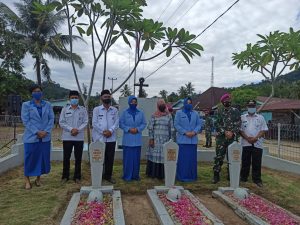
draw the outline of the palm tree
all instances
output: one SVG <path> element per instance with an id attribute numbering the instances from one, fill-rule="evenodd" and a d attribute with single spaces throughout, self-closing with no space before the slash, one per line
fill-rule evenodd
<path id="1" fill-rule="evenodd" d="M 185 88 L 186 88 L 187 95 L 191 96 L 194 95 L 195 88 L 194 87 L 192 83 L 191 82 L 187 82 L 189 83 L 185 84 Z"/>
<path id="2" fill-rule="evenodd" d="M 123 89 L 120 90 L 121 94 L 122 97 L 126 97 L 132 95 L 132 92 L 128 85 L 129 84 L 125 84 L 123 88 Z"/>
<path id="3" fill-rule="evenodd" d="M 184 98 L 187 97 L 187 91 L 185 87 L 183 86 L 181 86 L 178 91 L 178 94 L 180 98 Z"/>
<path id="4" fill-rule="evenodd" d="M 75 61 L 75 62 L 79 67 L 83 67 L 83 63 L 81 57 L 76 54 L 71 54 L 64 46 L 70 43 L 70 40 L 82 40 L 81 37 L 65 35 L 58 33 L 58 28 L 64 23 L 65 17 L 63 11 L 53 12 L 55 7 L 51 0 L 47 0 L 44 4 L 42 0 L 23 0 L 23 2 L 14 4 L 18 12 L 18 15 L 11 9 L 3 3 L 0 3 L 0 17 L 7 21 L 11 30 L 15 32 L 15 34 L 22 37 L 21 39 L 25 47 L 25 51 L 31 55 L 35 59 L 34 67 L 36 71 L 37 79 L 37 83 L 41 86 L 41 72 L 46 79 L 50 80 L 50 69 L 44 56 L 47 55 L 55 59 L 71 62 L 71 56 Z"/>
<path id="5" fill-rule="evenodd" d="M 159 96 L 160 94 L 162 98 L 167 102 L 167 98 L 168 92 L 166 90 L 162 90 L 159 92 Z"/>

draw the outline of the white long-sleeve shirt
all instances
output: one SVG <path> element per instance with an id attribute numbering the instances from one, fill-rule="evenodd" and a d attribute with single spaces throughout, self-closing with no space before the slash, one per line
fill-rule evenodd
<path id="1" fill-rule="evenodd" d="M 93 128 L 92 133 L 93 142 L 98 140 L 104 142 L 115 142 L 116 140 L 116 133 L 119 126 L 119 118 L 118 111 L 115 107 L 111 106 L 107 109 L 102 105 L 101 106 L 95 107 L 93 111 L 92 124 Z M 108 138 L 106 138 L 103 134 L 104 129 L 105 130 L 109 130 L 112 134 L 113 135 Z"/>
<path id="2" fill-rule="evenodd" d="M 88 123 L 88 114 L 86 108 L 82 106 L 78 106 L 74 109 L 70 106 L 72 105 L 66 105 L 62 110 L 61 115 L 60 113 L 59 124 L 62 129 L 63 129 L 62 136 L 62 140 L 71 141 L 84 141 L 84 130 L 86 127 Z M 71 136 L 71 131 L 74 127 L 75 128 L 79 130 L 79 133 L 75 136 Z"/>
<path id="3" fill-rule="evenodd" d="M 241 116 L 241 121 L 242 121 L 240 130 L 244 132 L 247 136 L 255 137 L 261 131 L 267 131 L 268 129 L 265 120 L 263 116 L 255 113 L 253 116 L 252 114 L 252 116 L 247 113 Z M 257 142 L 254 143 L 254 147 L 258 148 L 262 148 L 263 141 L 264 139 L 263 138 L 259 138 Z M 242 146 L 252 146 L 246 139 L 242 138 L 241 137 L 241 142 Z"/>

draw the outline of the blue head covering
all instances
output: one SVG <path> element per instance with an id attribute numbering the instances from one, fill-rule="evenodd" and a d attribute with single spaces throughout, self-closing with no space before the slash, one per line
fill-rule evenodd
<path id="1" fill-rule="evenodd" d="M 189 121 L 191 120 L 191 114 L 192 108 L 192 104 L 188 104 L 188 100 L 192 100 L 190 99 L 192 98 L 188 97 L 184 99 L 184 103 L 183 112 L 187 114 Z"/>
<path id="2" fill-rule="evenodd" d="M 130 115 L 132 115 L 134 120 L 135 120 L 135 116 L 137 111 L 138 111 L 135 104 L 131 104 L 131 102 L 133 99 L 137 100 L 137 97 L 136 97 L 132 95 L 133 96 L 129 96 L 128 98 L 128 102 L 129 108 L 127 110 Z"/>

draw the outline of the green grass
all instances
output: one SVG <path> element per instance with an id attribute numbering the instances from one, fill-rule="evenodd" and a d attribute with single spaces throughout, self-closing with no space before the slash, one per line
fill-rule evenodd
<path id="1" fill-rule="evenodd" d="M 71 197 L 73 193 L 79 191 L 80 185 L 75 184 L 71 181 L 64 185 L 60 185 L 62 166 L 62 162 L 52 162 L 52 169 L 49 175 L 42 176 L 43 187 L 34 187 L 30 191 L 24 190 L 23 167 L 18 167 L 0 176 L 0 225 L 6 225 L 53 224 L 59 224 Z M 263 169 L 263 174 L 264 188 L 260 189 L 250 182 L 244 186 L 251 189 L 250 190 L 285 208 L 300 216 L 300 176 L 290 174 L 267 169 Z M 141 181 L 124 182 L 121 178 L 122 170 L 122 166 L 121 162 L 116 162 L 114 169 L 114 177 L 118 183 L 113 188 L 121 190 L 122 195 L 145 195 L 147 189 L 151 189 L 156 185 L 163 185 L 162 181 L 155 179 L 146 178 L 145 173 L 145 163 L 143 162 L 141 166 Z M 210 184 L 212 173 L 211 164 L 203 163 L 198 163 L 198 178 L 197 182 L 189 183 L 176 183 L 176 185 L 182 185 L 187 189 L 197 194 L 209 194 L 219 186 L 229 186 L 224 173 L 222 174 L 221 181 L 219 185 Z M 82 165 L 83 178 L 81 185 L 90 185 L 90 173 L 89 164 L 85 162 Z M 72 162 L 71 168 L 74 167 Z"/>

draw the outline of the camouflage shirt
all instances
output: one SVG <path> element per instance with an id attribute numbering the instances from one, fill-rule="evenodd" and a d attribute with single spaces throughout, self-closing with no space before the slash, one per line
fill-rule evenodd
<path id="1" fill-rule="evenodd" d="M 205 131 L 211 132 L 213 128 L 213 119 L 209 116 L 205 116 Z"/>
<path id="2" fill-rule="evenodd" d="M 224 137 L 225 135 L 225 131 L 232 131 L 234 134 L 234 139 L 237 140 L 239 136 L 239 132 L 241 124 L 241 121 L 240 112 L 238 109 L 231 107 L 227 109 L 223 107 L 222 108 L 218 110 L 216 118 L 216 125 L 215 123 L 217 135 L 219 137 Z"/>

